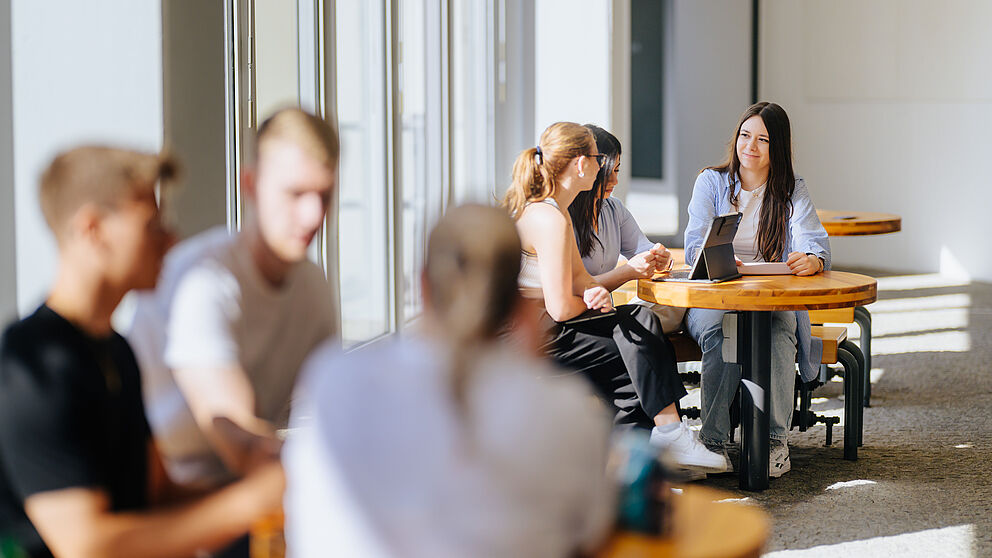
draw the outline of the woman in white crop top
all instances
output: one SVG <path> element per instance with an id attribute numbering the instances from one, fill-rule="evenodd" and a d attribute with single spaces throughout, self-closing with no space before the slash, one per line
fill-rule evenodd
<path id="1" fill-rule="evenodd" d="M 586 271 L 578 252 L 567 208 L 578 193 L 591 188 L 602 163 L 592 133 L 582 125 L 560 121 L 543 132 L 538 146 L 525 150 L 518 156 L 513 169 L 513 181 L 502 203 L 515 218 L 522 245 L 521 265 L 524 269 L 520 285 L 525 296 L 539 296 L 544 305 L 542 321 L 550 339 L 543 349 L 562 366 L 580 373 L 592 382 L 604 401 L 616 411 L 615 422 L 652 428 L 652 441 L 660 446 L 670 447 L 672 456 L 686 467 L 707 471 L 721 471 L 726 468 L 723 458 L 706 450 L 681 420 L 677 404 L 686 393 L 677 372 L 673 349 L 654 314 L 642 307 L 627 305 L 614 309 L 608 291 Z"/>
<path id="2" fill-rule="evenodd" d="M 622 152 L 619 140 L 611 133 L 595 125 L 585 124 L 594 136 L 600 153 L 606 156 L 605 165 L 600 169 L 592 190 L 579 193 L 568 209 L 575 232 L 576 242 L 585 268 L 603 286 L 612 291 L 632 280 L 652 277 L 655 272 L 667 270 L 672 262 L 670 251 L 659 243 L 653 243 L 648 240 L 629 211 L 620 200 L 610 196 L 616 185 Z M 631 303 L 647 307 L 657 314 L 665 333 L 681 330 L 685 309 L 666 306 L 644 301 L 636 297 Z M 622 265 L 616 265 L 621 255 L 628 260 Z"/>

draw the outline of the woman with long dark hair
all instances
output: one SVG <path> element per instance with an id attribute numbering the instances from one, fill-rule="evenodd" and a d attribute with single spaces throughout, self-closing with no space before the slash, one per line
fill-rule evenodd
<path id="1" fill-rule="evenodd" d="M 697 177 L 688 210 L 689 222 L 685 232 L 685 259 L 690 265 L 698 256 L 708 226 L 716 215 L 738 212 L 744 214 L 733 244 L 737 258 L 742 261 L 785 262 L 793 274 L 800 276 L 816 274 L 830 266 L 829 240 L 817 216 L 804 180 L 794 174 L 792 162 L 790 123 L 786 112 L 776 103 L 760 102 L 749 107 L 740 118 L 724 164 L 704 169 Z M 811 338 L 808 312 L 773 312 L 770 387 L 770 476 L 778 477 L 791 469 L 787 440 L 794 402 L 794 378 L 797 359 L 804 379 L 811 379 L 817 373 L 822 351 L 820 340 Z M 729 438 L 730 426 L 729 409 L 740 382 L 740 365 L 724 363 L 722 356 L 722 322 L 724 310 L 690 309 L 686 320 L 689 331 L 703 350 L 702 373 L 702 427 L 699 438 L 713 451 L 722 452 L 731 467 Z"/>
<path id="2" fill-rule="evenodd" d="M 578 248 L 586 269 L 606 290 L 613 291 L 628 281 L 652 277 L 656 271 L 665 271 L 672 262 L 670 251 L 659 243 L 653 243 L 648 240 L 629 211 L 620 200 L 610 196 L 618 182 L 622 153 L 620 141 L 611 133 L 598 126 L 586 123 L 587 128 L 593 133 L 599 153 L 606 157 L 591 190 L 578 193 L 569 208 Z M 665 332 L 670 333 L 681 328 L 685 309 L 659 305 L 635 298 L 633 303 L 649 308 L 657 315 Z M 627 260 L 624 264 L 617 266 L 621 254 Z"/>
<path id="3" fill-rule="evenodd" d="M 613 310 L 609 292 L 586 271 L 577 249 L 568 208 L 577 194 L 591 188 L 603 162 L 591 132 L 582 125 L 560 121 L 544 131 L 537 146 L 522 151 L 514 164 L 512 183 L 502 204 L 515 219 L 522 246 L 520 281 L 521 292 L 543 306 L 542 323 L 551 340 L 545 348 L 547 353 L 565 368 L 577 371 L 591 381 L 602 397 L 616 412 L 615 422 L 652 428 L 651 440 L 656 445 L 669 448 L 673 458 L 685 467 L 719 472 L 725 469 L 724 458 L 705 449 L 680 417 L 676 403 L 687 394 L 677 374 L 673 348 L 664 335 L 657 319 L 648 309 L 628 304 Z"/>

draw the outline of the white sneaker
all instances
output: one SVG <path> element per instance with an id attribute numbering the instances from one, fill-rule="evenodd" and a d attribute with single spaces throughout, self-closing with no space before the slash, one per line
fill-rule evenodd
<path id="1" fill-rule="evenodd" d="M 739 446 L 726 440 L 725 442 L 712 445 L 704 442 L 704 446 L 710 451 L 723 456 L 727 465 L 726 472 L 731 473 L 736 472 L 735 463 L 739 462 L 740 456 L 740 450 Z"/>
<path id="2" fill-rule="evenodd" d="M 685 422 L 681 422 L 678 429 L 668 432 L 662 432 L 656 427 L 652 429 L 650 441 L 653 445 L 666 451 L 666 460 L 671 460 L 679 466 L 688 469 L 709 472 L 726 472 L 727 462 L 723 455 L 709 451 L 697 438 L 696 433 L 689 429 Z"/>
<path id="3" fill-rule="evenodd" d="M 789 454 L 787 442 L 773 439 L 769 441 L 769 475 L 772 479 L 780 477 L 791 470 L 791 462 Z"/>

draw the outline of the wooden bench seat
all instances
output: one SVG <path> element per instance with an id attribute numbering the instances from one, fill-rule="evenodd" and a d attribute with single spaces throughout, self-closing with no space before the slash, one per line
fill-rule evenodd
<path id="1" fill-rule="evenodd" d="M 812 324 L 836 323 L 853 323 L 855 318 L 854 311 L 854 307 L 820 310 L 810 310 L 809 313 L 810 320 Z"/>
<path id="2" fill-rule="evenodd" d="M 821 360 L 821 364 L 834 364 L 838 362 L 838 349 L 843 342 L 847 339 L 847 328 L 840 327 L 812 326 L 811 331 L 812 336 L 822 339 L 823 345 L 823 354 Z"/>
<path id="3" fill-rule="evenodd" d="M 691 362 L 700 361 L 702 357 L 701 349 L 696 342 L 687 332 L 677 332 L 666 336 L 675 348 L 676 362 Z"/>
<path id="4" fill-rule="evenodd" d="M 838 348 L 847 338 L 847 329 L 842 327 L 813 326 L 811 330 L 812 336 L 819 338 L 823 341 L 823 355 L 821 359 L 821 364 L 834 364 L 838 362 Z M 701 348 L 686 332 L 677 332 L 666 336 L 674 347 L 677 362 L 692 362 L 701 360 L 702 356 Z"/>

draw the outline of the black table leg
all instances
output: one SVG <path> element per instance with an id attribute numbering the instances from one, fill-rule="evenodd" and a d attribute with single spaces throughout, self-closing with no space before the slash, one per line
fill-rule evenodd
<path id="1" fill-rule="evenodd" d="M 741 422 L 742 426 L 739 483 L 742 490 L 756 491 L 767 489 L 769 482 L 769 430 L 770 394 L 769 390 L 771 358 L 770 351 L 772 314 L 768 312 L 750 311 L 740 313 L 742 319 L 738 329 L 738 355 L 742 370 L 742 378 L 751 381 L 763 389 L 763 400 L 760 405 L 756 405 L 749 390 L 742 386 L 741 391 Z"/>
<path id="2" fill-rule="evenodd" d="M 865 363 L 865 370 L 863 392 L 863 407 L 870 407 L 871 391 L 870 375 L 871 367 L 871 314 L 865 307 L 854 307 L 854 321 L 859 324 L 860 332 L 860 347 Z"/>

